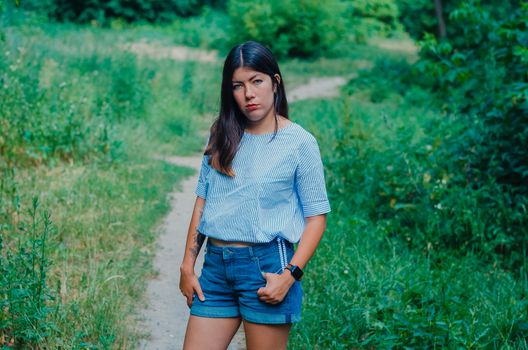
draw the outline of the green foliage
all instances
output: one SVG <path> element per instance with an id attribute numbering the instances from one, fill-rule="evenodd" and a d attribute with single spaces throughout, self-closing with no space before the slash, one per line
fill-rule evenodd
<path id="1" fill-rule="evenodd" d="M 249 1 L 232 0 L 228 2 L 206 1 L 201 0 L 183 1 L 175 0 L 167 2 L 151 1 L 92 1 L 81 4 L 66 0 L 47 0 L 43 3 L 27 0 L 24 7 L 40 13 L 48 11 L 57 19 L 108 25 L 115 29 L 123 28 L 127 22 L 169 22 L 168 28 L 174 32 L 174 41 L 187 45 L 214 48 L 223 51 L 238 43 L 248 40 L 255 40 L 265 43 L 279 57 L 303 57 L 320 56 L 331 51 L 335 55 L 344 50 L 334 48 L 336 44 L 347 46 L 352 42 L 365 42 L 371 36 L 389 36 L 394 32 L 402 31 L 398 19 L 398 9 L 395 0 L 360 1 L 348 2 L 334 0 L 323 3 L 314 0 L 292 1 Z"/>
<path id="2" fill-rule="evenodd" d="M 455 157 L 448 152 L 464 128 L 464 121 L 435 111 L 432 95 L 427 91 L 396 79 L 397 75 L 410 74 L 411 68 L 401 61 L 378 63 L 370 73 L 365 72 L 357 81 L 352 80 L 346 90 L 350 96 L 328 101 L 306 101 L 292 105 L 292 114 L 318 138 L 325 164 L 327 184 L 332 208 L 325 236 L 306 272 L 303 321 L 296 326 L 290 345 L 291 349 L 315 347 L 336 349 L 365 348 L 500 348 L 526 349 L 527 307 L 526 294 L 526 262 L 515 274 L 502 270 L 501 265 L 482 262 L 494 257 L 495 242 L 487 241 L 488 226 L 501 217 L 511 218 L 512 212 L 504 211 L 495 215 L 487 211 L 485 201 L 497 196 L 491 184 L 480 192 L 456 185 L 459 177 L 463 176 L 453 162 Z"/>
<path id="3" fill-rule="evenodd" d="M 207 6 L 202 9 L 201 15 L 185 18 L 176 18 L 168 27 L 172 34 L 173 41 L 177 43 L 194 47 L 211 48 L 223 51 L 229 49 L 230 37 L 229 29 L 230 27 L 230 19 L 224 10 L 220 11 Z"/>
<path id="4" fill-rule="evenodd" d="M 171 0 L 167 1 L 157 0 L 118 0 L 114 1 L 98 0 L 83 2 L 68 0 L 53 0 L 51 15 L 52 17 L 62 21 L 66 20 L 71 21 L 86 22 L 94 20 L 103 23 L 108 19 L 113 18 L 120 18 L 128 22 L 137 21 L 160 22 L 166 22 L 171 21 L 179 16 L 184 17 L 190 16 L 198 14 L 204 5 L 217 5 L 218 1 L 212 0 Z"/>
<path id="5" fill-rule="evenodd" d="M 48 337 L 55 331 L 56 327 L 49 316 L 57 311 L 54 305 L 54 294 L 49 286 L 47 275 L 50 267 L 49 254 L 49 237 L 55 230 L 48 212 L 40 210 L 38 200 L 35 196 L 32 201 L 32 205 L 29 211 L 29 222 L 4 221 L 0 228 L 0 345 L 8 348 L 32 348 L 46 343 Z M 7 234 L 14 234 L 18 238 L 6 240 Z"/>
<path id="6" fill-rule="evenodd" d="M 518 284 L 510 274 L 491 269 L 483 269 L 478 258 L 470 257 L 454 260 L 446 256 L 443 264 L 434 266 L 425 258 L 378 236 L 379 232 L 377 227 L 348 212 L 338 211 L 339 219 L 332 220 L 327 232 L 306 272 L 307 277 L 304 281 L 305 297 L 303 308 L 303 321 L 295 326 L 290 342 L 290 349 L 307 348 L 334 349 L 402 349 L 406 348 L 425 349 L 443 348 L 452 349 L 479 349 L 484 348 L 527 349 L 526 332 L 528 325 L 526 314 L 527 303 L 523 291 L 526 285 Z"/>
<path id="7" fill-rule="evenodd" d="M 462 29 L 455 40 L 439 42 L 432 36 L 427 36 L 422 49 L 422 59 L 417 66 L 420 73 L 430 78 L 425 82 L 434 90 L 447 111 L 463 115 L 466 120 L 464 129 L 446 152 L 457 160 L 453 164 L 459 176 L 452 180 L 465 191 L 478 194 L 482 217 L 485 222 L 480 235 L 467 233 L 473 242 L 468 246 L 490 245 L 486 251 L 495 251 L 504 255 L 510 266 L 520 266 L 523 262 L 528 237 L 525 229 L 528 197 L 528 78 L 526 74 L 528 59 L 526 48 L 528 41 L 528 8 L 526 4 L 512 13 L 509 17 L 496 19 L 488 9 L 475 3 L 464 3 L 450 14 L 450 20 Z"/>
<path id="8" fill-rule="evenodd" d="M 0 106 L 0 146 L 1 166 L 22 166 L 45 163 L 58 159 L 69 161 L 77 160 L 82 161 L 92 158 L 111 160 L 120 156 L 120 141 L 115 138 L 110 124 L 112 120 L 121 121 L 125 119 L 142 117 L 144 112 L 144 103 L 148 96 L 148 91 L 144 89 L 144 83 L 147 78 L 144 73 L 138 71 L 134 58 L 125 54 L 111 58 L 102 58 L 95 56 L 68 57 L 64 59 L 62 52 L 53 52 L 16 34 L 12 28 L 7 27 L 8 36 L 2 46 L 0 65 L 0 78 L 6 88 L 0 90 L 0 97 L 3 102 Z"/>
<path id="9" fill-rule="evenodd" d="M 278 57 L 291 56 L 311 56 L 321 54 L 328 48 L 338 41 L 340 33 L 345 29 L 343 18 L 339 15 L 344 6 L 337 0 L 328 1 L 323 3 L 313 0 L 293 1 L 293 0 L 270 2 L 261 0 L 250 2 L 238 0 L 229 0 L 227 10 L 231 19 L 232 33 L 232 41 L 236 43 L 248 40 L 257 40 L 268 46 Z"/>
<path id="10" fill-rule="evenodd" d="M 0 14 L 0 100 L 0 229 L 2 244 L 0 258 L 0 347 L 38 349 L 131 348 L 139 336 L 128 316 L 133 314 L 144 287 L 145 276 L 152 273 L 150 264 L 155 233 L 153 228 L 169 208 L 167 194 L 178 180 L 192 172 L 152 159 L 153 154 L 195 153 L 203 147 L 204 140 L 198 133 L 205 121 L 204 112 L 216 108 L 216 88 L 219 84 L 219 67 L 213 63 L 201 65 L 152 56 L 130 53 L 128 44 L 141 41 L 136 31 L 121 28 L 114 31 L 73 25 L 40 23 L 38 18 L 11 8 L 11 12 Z M 44 241 L 44 216 L 34 231 L 31 225 L 31 196 L 38 194 L 43 207 L 54 213 L 54 225 Z M 170 44 L 171 37 L 159 31 L 154 39 Z"/>
<path id="11" fill-rule="evenodd" d="M 136 312 L 137 302 L 143 293 L 146 276 L 154 273 L 150 268 L 155 238 L 155 226 L 169 208 L 169 201 L 166 195 L 183 176 L 188 176 L 192 171 L 147 158 L 136 158 L 106 166 L 95 164 L 78 167 L 57 167 L 54 171 L 60 174 L 60 183 L 50 181 L 42 170 L 28 176 L 22 189 L 24 194 L 31 188 L 45 195 L 45 205 L 53 210 L 58 232 L 55 236 L 56 247 L 53 251 L 55 273 L 50 277 L 57 294 L 61 296 L 60 312 L 53 315 L 52 321 L 56 323 L 60 332 L 49 340 L 49 349 L 62 347 L 67 349 L 86 348 L 129 348 L 138 335 L 129 316 Z"/>
<path id="12" fill-rule="evenodd" d="M 434 1 L 426 0 L 397 0 L 400 15 L 399 20 L 405 29 L 413 38 L 420 39 L 422 38 L 425 32 L 430 33 L 436 33 L 438 36 L 438 21 L 435 15 L 435 6 Z M 452 1 L 448 1 L 442 0 L 444 14 L 448 12 L 451 6 Z"/>
<path id="13" fill-rule="evenodd" d="M 374 1 L 364 0 L 352 1 L 347 4 L 346 16 L 349 22 L 348 26 L 348 32 L 353 35 L 354 42 L 366 42 L 367 38 L 375 36 L 388 36 L 395 31 L 398 31 L 402 29 L 398 19 L 399 15 L 399 10 L 395 0 L 376 0 Z"/>
<path id="14" fill-rule="evenodd" d="M 526 213 L 528 198 L 518 192 L 520 187 L 509 187 L 493 174 L 495 170 L 489 166 L 482 170 L 475 169 L 471 162 L 485 155 L 475 151 L 475 139 L 485 140 L 485 127 L 462 115 L 448 114 L 441 118 L 413 120 L 414 126 L 395 124 L 385 112 L 381 116 L 386 127 L 382 128 L 371 122 L 358 121 L 355 112 L 342 126 L 344 136 L 344 146 L 338 143 L 335 150 L 342 160 L 336 164 L 342 164 L 335 177 L 341 180 L 337 185 L 342 193 L 348 187 L 351 194 L 363 191 L 373 194 L 366 201 L 357 203 L 357 207 L 368 210 L 370 219 L 379 221 L 391 237 L 399 237 L 410 246 L 440 259 L 439 252 L 448 251 L 458 255 L 464 255 L 471 251 L 478 252 L 482 259 L 500 262 L 504 266 L 518 270 L 525 262 L 527 236 L 524 228 L 528 223 Z M 396 62 L 381 59 L 370 72 L 365 72 L 357 79 L 350 82 L 347 92 L 353 96 L 364 96 L 373 103 L 382 105 L 394 100 L 408 108 L 416 105 L 436 109 L 440 103 L 426 91 L 427 85 L 420 87 L 413 83 L 424 73 L 402 61 Z M 368 175 L 358 177 L 355 169 L 348 166 L 350 162 L 358 163 L 361 169 L 370 169 Z M 384 137 L 384 143 L 380 145 L 376 138 L 369 137 L 374 132 Z M 497 150 L 487 149 L 490 153 Z"/>
<path id="15" fill-rule="evenodd" d="M 369 209 L 370 219 L 381 220 L 390 236 L 398 236 L 411 246 L 437 258 L 436 252 L 449 251 L 460 256 L 475 251 L 485 260 L 498 261 L 504 266 L 519 271 L 524 266 L 527 247 L 528 165 L 528 117 L 526 99 L 527 86 L 525 47 L 527 42 L 526 11 L 520 8 L 508 18 L 497 20 L 483 7 L 466 2 L 450 15 L 452 28 L 460 28 L 455 40 L 439 41 L 430 34 L 423 43 L 421 60 L 414 66 L 386 59 L 379 60 L 371 71 L 350 82 L 346 92 L 352 95 L 363 95 L 373 103 L 383 104 L 387 101 L 405 101 L 405 105 L 423 105 L 444 111 L 444 118 L 419 122 L 419 139 L 414 128 L 393 126 L 387 116 L 387 128 L 395 130 L 394 138 L 385 140 L 382 153 L 350 153 L 350 147 L 345 147 L 340 155 L 345 159 L 342 171 L 347 174 L 340 185 L 344 188 L 354 183 L 355 173 L 346 167 L 347 162 L 360 162 L 365 169 L 373 168 L 367 177 L 370 181 L 351 188 L 351 193 L 366 189 L 377 195 L 359 206 Z M 357 131 L 367 127 L 355 121 L 342 127 L 356 131 L 348 137 L 363 144 L 374 141 Z M 365 149 L 372 150 L 381 146 L 373 144 Z M 431 96 L 427 90 L 432 90 L 436 93 Z"/>
<path id="16" fill-rule="evenodd" d="M 424 0 L 396 0 L 400 12 L 399 20 L 407 32 L 415 39 L 423 39 L 425 34 L 433 34 L 439 37 L 438 28 L 438 20 L 436 16 L 434 1 Z M 449 40 L 457 40 L 460 34 L 466 30 L 465 23 L 461 22 L 453 21 L 450 15 L 459 5 L 477 4 L 485 9 L 496 19 L 506 18 L 519 4 L 519 0 L 510 0 L 506 1 L 502 0 L 474 0 L 461 2 L 456 0 L 442 0 L 442 14 L 446 27 L 446 35 Z M 471 32 L 478 36 L 480 32 Z"/>
<path id="17" fill-rule="evenodd" d="M 99 164 L 63 167 L 59 164 L 52 171 L 43 167 L 17 174 L 17 201 L 22 209 L 1 217 L 0 238 L 0 305 L 0 345 L 28 349 L 129 348 L 132 331 L 127 316 L 133 313 L 137 301 L 144 289 L 144 275 L 150 272 L 151 247 L 155 238 L 152 228 L 169 207 L 166 193 L 171 190 L 178 179 L 191 173 L 188 169 L 177 168 L 151 159 L 138 159 L 134 161 L 112 163 L 112 167 Z M 51 225 L 49 213 L 38 208 L 37 202 L 33 199 L 29 211 L 23 210 L 27 205 L 29 195 L 36 192 L 41 194 L 43 206 L 53 211 L 55 224 Z M 8 199 L 6 193 L 0 193 L 2 207 Z M 49 176 L 48 170 L 60 176 Z"/>

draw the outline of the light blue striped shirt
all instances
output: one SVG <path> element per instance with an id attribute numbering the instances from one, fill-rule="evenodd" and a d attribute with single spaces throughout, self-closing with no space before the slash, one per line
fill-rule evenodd
<path id="1" fill-rule="evenodd" d="M 319 148 L 315 137 L 299 125 L 293 122 L 278 130 L 276 137 L 270 143 L 273 133 L 256 135 L 245 132 L 233 161 L 232 166 L 236 175 L 232 177 L 221 174 L 208 164 L 208 156 L 204 156 L 196 189 L 197 196 L 204 198 L 206 202 L 199 224 L 198 231 L 207 236 L 222 240 L 261 243 L 269 242 L 278 236 L 294 243 L 299 241 L 304 230 L 304 218 L 330 212 L 330 206 L 326 192 L 323 168 Z"/>

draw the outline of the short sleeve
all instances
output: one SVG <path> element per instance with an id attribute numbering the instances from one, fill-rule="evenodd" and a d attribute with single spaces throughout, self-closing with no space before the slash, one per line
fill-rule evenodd
<path id="1" fill-rule="evenodd" d="M 202 197 L 200 198 L 206 199 L 208 186 L 207 181 L 207 176 L 209 172 L 211 169 L 210 165 L 208 164 L 208 160 L 209 156 L 205 155 L 203 157 L 199 175 L 198 181 L 195 192 L 197 196 Z"/>
<path id="2" fill-rule="evenodd" d="M 321 159 L 320 152 L 316 139 L 312 136 L 299 147 L 299 161 L 295 176 L 296 189 L 303 211 L 304 217 L 314 216 L 330 212 L 331 210 L 327 195 L 325 183 L 323 164 Z"/>

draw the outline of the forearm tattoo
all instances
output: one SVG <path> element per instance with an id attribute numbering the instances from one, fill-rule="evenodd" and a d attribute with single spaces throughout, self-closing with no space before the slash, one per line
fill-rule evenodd
<path id="1" fill-rule="evenodd" d="M 189 248 L 191 255 L 195 258 L 197 257 L 200 250 L 205 240 L 205 235 L 204 235 L 197 230 L 196 229 L 194 235 L 193 239 L 193 243 L 191 247 Z"/>
<path id="2" fill-rule="evenodd" d="M 205 239 L 205 235 L 204 235 L 198 231 L 198 227 L 196 227 L 195 230 L 193 238 L 193 242 L 189 250 L 192 256 L 195 258 L 197 257 L 203 243 Z M 200 219 L 203 213 L 203 209 L 202 205 L 197 207 L 198 213 L 198 217 L 199 215 Z"/>

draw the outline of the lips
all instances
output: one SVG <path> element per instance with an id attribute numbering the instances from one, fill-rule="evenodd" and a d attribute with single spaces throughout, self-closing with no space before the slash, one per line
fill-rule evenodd
<path id="1" fill-rule="evenodd" d="M 250 104 L 246 105 L 246 110 L 248 111 L 252 111 L 257 109 L 258 108 L 258 104 Z"/>

